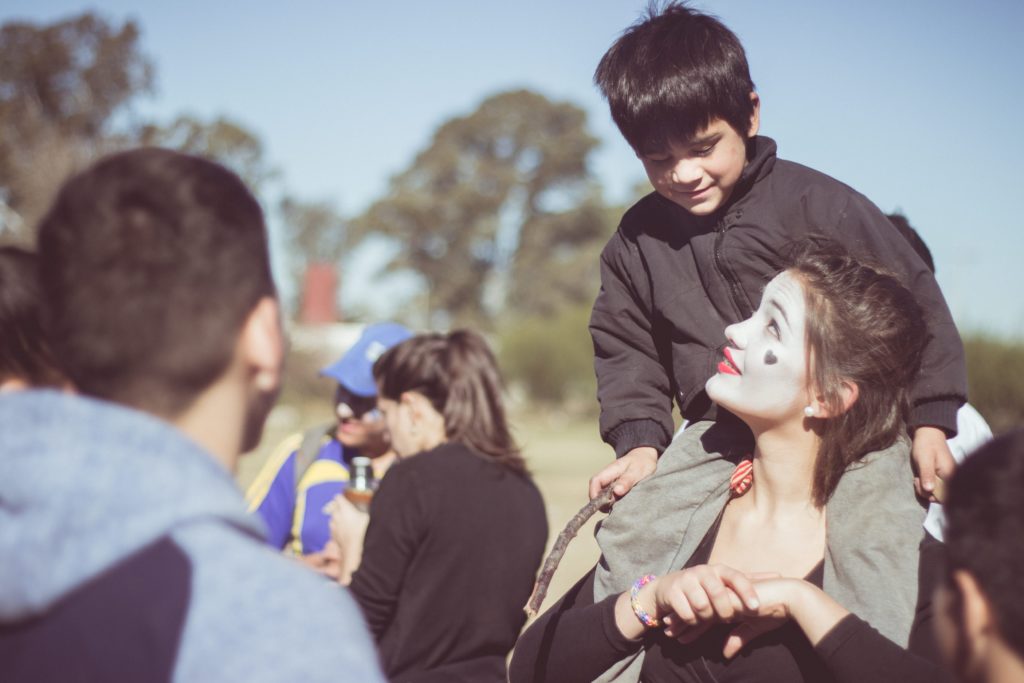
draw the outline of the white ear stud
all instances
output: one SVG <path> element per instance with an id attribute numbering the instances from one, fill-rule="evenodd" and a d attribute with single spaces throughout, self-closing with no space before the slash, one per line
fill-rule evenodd
<path id="1" fill-rule="evenodd" d="M 815 415 L 815 410 L 812 406 L 808 405 L 803 409 L 804 415 L 808 418 L 813 418 Z"/>

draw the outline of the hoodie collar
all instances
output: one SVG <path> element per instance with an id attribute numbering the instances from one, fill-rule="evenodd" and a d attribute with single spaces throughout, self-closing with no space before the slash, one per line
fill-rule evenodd
<path id="1" fill-rule="evenodd" d="M 0 620 L 7 621 L 41 612 L 72 590 L 147 545 L 185 525 L 213 520 L 233 526 L 256 539 L 263 539 L 260 524 L 246 513 L 243 499 L 232 478 L 212 456 L 170 424 L 145 413 L 97 400 L 41 389 L 0 396 L 0 558 Z"/>

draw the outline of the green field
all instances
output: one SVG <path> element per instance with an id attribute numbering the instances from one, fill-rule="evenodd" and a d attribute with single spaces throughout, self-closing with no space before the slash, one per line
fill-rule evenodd
<path id="1" fill-rule="evenodd" d="M 590 476 L 613 458 L 613 452 L 599 438 L 596 422 L 570 417 L 558 410 L 543 414 L 515 414 L 512 419 L 517 439 L 521 445 L 529 467 L 545 500 L 550 530 L 548 548 L 570 518 L 587 502 L 587 484 Z M 252 481 L 264 459 L 281 439 L 307 426 L 331 418 L 328 405 L 306 404 L 300 409 L 292 405 L 280 405 L 271 415 L 260 447 L 241 461 L 237 479 L 243 490 Z M 598 551 L 593 536 L 593 518 L 570 546 L 553 580 L 545 605 L 556 599 L 596 562 Z"/>

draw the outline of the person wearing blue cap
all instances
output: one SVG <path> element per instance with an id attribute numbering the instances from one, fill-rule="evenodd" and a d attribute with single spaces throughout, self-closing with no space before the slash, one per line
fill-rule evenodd
<path id="1" fill-rule="evenodd" d="M 293 435 L 281 443 L 270 456 L 248 490 L 246 497 L 250 511 L 258 513 L 268 527 L 268 544 L 303 559 L 306 564 L 330 576 L 338 572 L 338 555 L 330 543 L 329 516 L 323 510 L 324 506 L 346 488 L 349 478 L 348 467 L 354 457 L 362 455 L 372 458 L 375 476 L 380 477 L 394 459 L 385 425 L 376 407 L 377 390 L 372 373 L 373 364 L 386 350 L 412 336 L 410 331 L 398 323 L 384 322 L 368 326 L 354 345 L 334 363 L 324 368 L 320 374 L 338 382 L 334 398 L 336 421 Z"/>

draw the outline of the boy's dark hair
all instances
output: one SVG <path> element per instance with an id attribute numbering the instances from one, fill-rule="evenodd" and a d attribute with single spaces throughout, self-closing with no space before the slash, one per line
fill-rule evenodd
<path id="1" fill-rule="evenodd" d="M 157 148 L 144 148 L 108 156 L 65 183 L 39 228 L 40 280 L 50 308 L 50 341 L 68 376 L 81 392 L 166 416 L 176 416 L 228 367 L 242 326 L 261 298 L 275 295 L 263 216 L 259 205 L 236 174 L 209 160 Z"/>
<path id="2" fill-rule="evenodd" d="M 909 404 L 908 391 L 919 370 L 927 336 L 924 314 L 913 295 L 892 275 L 852 257 L 839 243 L 824 239 L 806 241 L 795 247 L 786 269 L 803 283 L 807 307 L 808 375 L 833 417 L 818 421 L 821 441 L 815 467 L 812 494 L 817 505 L 825 505 L 848 466 L 868 453 L 888 447 L 904 433 Z M 844 413 L 842 388 L 844 380 L 858 385 L 858 399 Z"/>
<path id="3" fill-rule="evenodd" d="M 1024 494 L 1024 430 L 1018 430 L 993 439 L 966 458 L 953 474 L 944 508 L 946 517 L 945 542 L 947 557 L 947 583 L 955 591 L 952 575 L 955 570 L 964 570 L 973 576 L 993 611 L 1001 638 L 1018 656 L 1024 658 Z"/>
<path id="4" fill-rule="evenodd" d="M 885 214 L 889 220 L 897 229 L 904 238 L 912 247 L 933 274 L 936 272 L 934 261 L 930 250 L 920 235 L 911 225 L 906 216 L 901 213 Z"/>
<path id="5" fill-rule="evenodd" d="M 447 439 L 460 442 L 516 472 L 526 472 L 525 464 L 509 429 L 502 398 L 503 383 L 495 359 L 486 342 L 479 334 L 466 330 L 457 330 L 447 334 L 434 333 L 418 335 L 391 348 L 376 361 L 373 370 L 380 397 L 398 401 L 403 392 L 414 391 L 425 396 L 443 417 Z"/>
<path id="6" fill-rule="evenodd" d="M 0 381 L 19 379 L 32 386 L 56 386 L 63 383 L 63 379 L 45 338 L 43 323 L 44 300 L 39 286 L 38 259 L 34 253 L 12 246 L 2 246 L 0 250 Z"/>
<path id="7" fill-rule="evenodd" d="M 750 97 L 754 90 L 744 50 L 738 38 L 715 17 L 695 11 L 680 3 L 671 2 L 660 10 L 653 3 L 644 18 L 625 31 L 602 58 L 595 73 L 595 82 L 609 103 L 613 119 L 626 140 L 638 153 L 664 148 L 669 141 L 687 141 L 717 118 L 725 119 L 743 138 L 747 136 L 754 107 Z"/>

